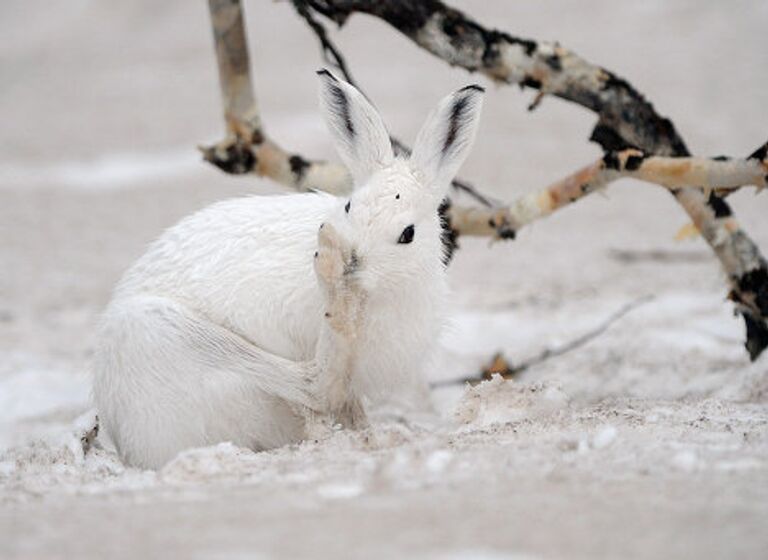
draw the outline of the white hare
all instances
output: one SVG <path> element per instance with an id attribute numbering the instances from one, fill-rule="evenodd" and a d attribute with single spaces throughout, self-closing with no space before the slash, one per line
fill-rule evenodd
<path id="1" fill-rule="evenodd" d="M 357 89 L 321 70 L 321 107 L 340 155 L 351 172 L 356 189 L 348 199 L 317 193 L 239 198 L 218 203 L 189 216 L 165 232 L 131 268 L 118 285 L 103 318 L 94 361 L 94 396 L 101 422 L 126 464 L 158 469 L 181 450 L 227 441 L 259 451 L 304 439 L 312 413 L 349 426 L 365 425 L 365 403 L 380 402 L 403 388 L 424 387 L 422 371 L 434 349 L 442 323 L 446 286 L 438 208 L 474 139 L 482 102 L 482 88 L 470 85 L 445 98 L 431 114 L 419 134 L 410 159 L 396 158 L 381 116 Z"/>

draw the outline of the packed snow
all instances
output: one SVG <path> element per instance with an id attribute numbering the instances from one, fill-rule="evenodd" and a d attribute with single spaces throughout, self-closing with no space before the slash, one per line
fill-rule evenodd
<path id="1" fill-rule="evenodd" d="M 627 180 L 521 232 L 513 243 L 464 238 L 449 271 L 453 294 L 440 357 L 429 372 L 431 381 L 454 380 L 479 371 L 498 350 L 514 364 L 579 337 L 628 304 L 639 304 L 588 344 L 530 369 L 516 378 L 434 389 L 434 415 L 382 415 L 364 432 L 336 430 L 328 438 L 258 453 L 226 443 L 183 452 L 157 472 L 124 467 L 102 433 L 91 446 L 82 440 L 93 425 L 89 364 L 95 324 L 119 275 L 165 227 L 202 206 L 235 195 L 280 193 L 278 187 L 253 177 L 228 177 L 196 161 L 195 144 L 219 138 L 222 128 L 215 66 L 205 3 L 143 1 L 126 4 L 5 2 L 0 10 L 3 37 L 0 100 L 0 523 L 0 558 L 268 557 L 419 557 L 440 559 L 627 558 L 762 558 L 768 545 L 768 355 L 751 364 L 743 348 L 744 326 L 727 300 L 723 275 L 703 240 L 674 241 L 686 217 L 662 189 Z M 627 78 L 675 122 L 695 153 L 744 155 L 766 140 L 768 75 L 755 71 L 768 65 L 768 8 L 763 1 L 693 2 L 607 3 L 591 2 L 514 5 L 504 2 L 450 2 L 493 26 L 526 36 L 556 40 Z M 532 93 L 490 87 L 477 147 L 461 174 L 506 201 L 568 173 L 599 155 L 586 140 L 594 117 L 578 108 L 548 97 L 532 115 L 525 110 Z M 314 71 L 321 62 L 313 39 L 285 3 L 246 2 L 258 93 L 265 124 L 280 143 L 309 156 L 334 158 L 316 110 Z M 427 56 L 377 21 L 356 16 L 338 36 L 357 76 L 398 136 L 409 139 L 434 101 L 474 79 Z M 764 252 L 768 251 L 768 198 L 742 191 L 731 198 L 737 217 Z"/>

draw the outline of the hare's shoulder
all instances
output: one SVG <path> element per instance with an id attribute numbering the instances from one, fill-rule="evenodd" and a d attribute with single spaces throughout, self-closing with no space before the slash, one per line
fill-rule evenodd
<path id="1" fill-rule="evenodd" d="M 282 227 L 291 227 L 315 222 L 318 218 L 322 219 L 338 202 L 339 198 L 325 193 L 313 192 L 309 193 L 267 196 L 249 196 L 230 199 L 215 203 L 183 219 L 169 231 L 177 234 L 203 232 L 215 236 L 231 234 L 236 235 L 245 232 L 278 230 Z"/>
<path id="2" fill-rule="evenodd" d="M 119 294 L 150 291 L 174 292 L 187 291 L 197 284 L 212 286 L 224 286 L 240 283 L 247 277 L 259 276 L 266 280 L 279 273 L 279 269 L 301 272 L 309 266 L 319 224 L 338 201 L 335 197 L 323 194 L 308 193 L 282 196 L 254 196 L 228 200 L 213 204 L 185 218 L 164 232 L 137 261 L 126 274 L 118 289 Z"/>
<path id="3" fill-rule="evenodd" d="M 231 252 L 237 253 L 244 250 L 269 251 L 292 241 L 290 237 L 301 238 L 303 230 L 313 235 L 318 225 L 338 201 L 336 197 L 318 193 L 305 193 L 288 195 L 242 197 L 218 202 L 188 216 L 164 232 L 149 249 L 148 256 L 155 254 L 162 259 L 190 254 L 197 258 L 207 254 L 222 257 Z"/>

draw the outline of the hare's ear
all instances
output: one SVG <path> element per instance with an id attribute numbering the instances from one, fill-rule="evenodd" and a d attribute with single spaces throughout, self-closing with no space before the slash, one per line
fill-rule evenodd
<path id="1" fill-rule="evenodd" d="M 469 85 L 444 98 L 428 117 L 417 137 L 410 160 L 412 169 L 419 175 L 424 184 L 442 198 L 469 152 L 474 140 L 480 117 L 484 89 L 477 85 Z"/>
<path id="2" fill-rule="evenodd" d="M 351 85 L 336 78 L 327 70 L 321 70 L 317 72 L 321 79 L 320 100 L 321 110 L 334 139 L 337 152 L 352 174 L 355 185 L 361 184 L 374 172 L 392 163 L 394 155 L 389 135 L 379 114 L 361 92 Z"/>

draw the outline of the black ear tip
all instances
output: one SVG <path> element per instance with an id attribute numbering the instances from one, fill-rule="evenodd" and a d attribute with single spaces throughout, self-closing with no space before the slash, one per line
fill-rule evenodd
<path id="1" fill-rule="evenodd" d="M 316 71 L 316 75 L 327 77 L 335 81 L 337 80 L 329 70 L 325 68 L 322 68 Z"/>
<path id="2" fill-rule="evenodd" d="M 481 93 L 485 93 L 485 88 L 477 84 L 471 84 L 464 87 L 459 90 L 460 92 L 467 91 L 475 91 Z"/>

